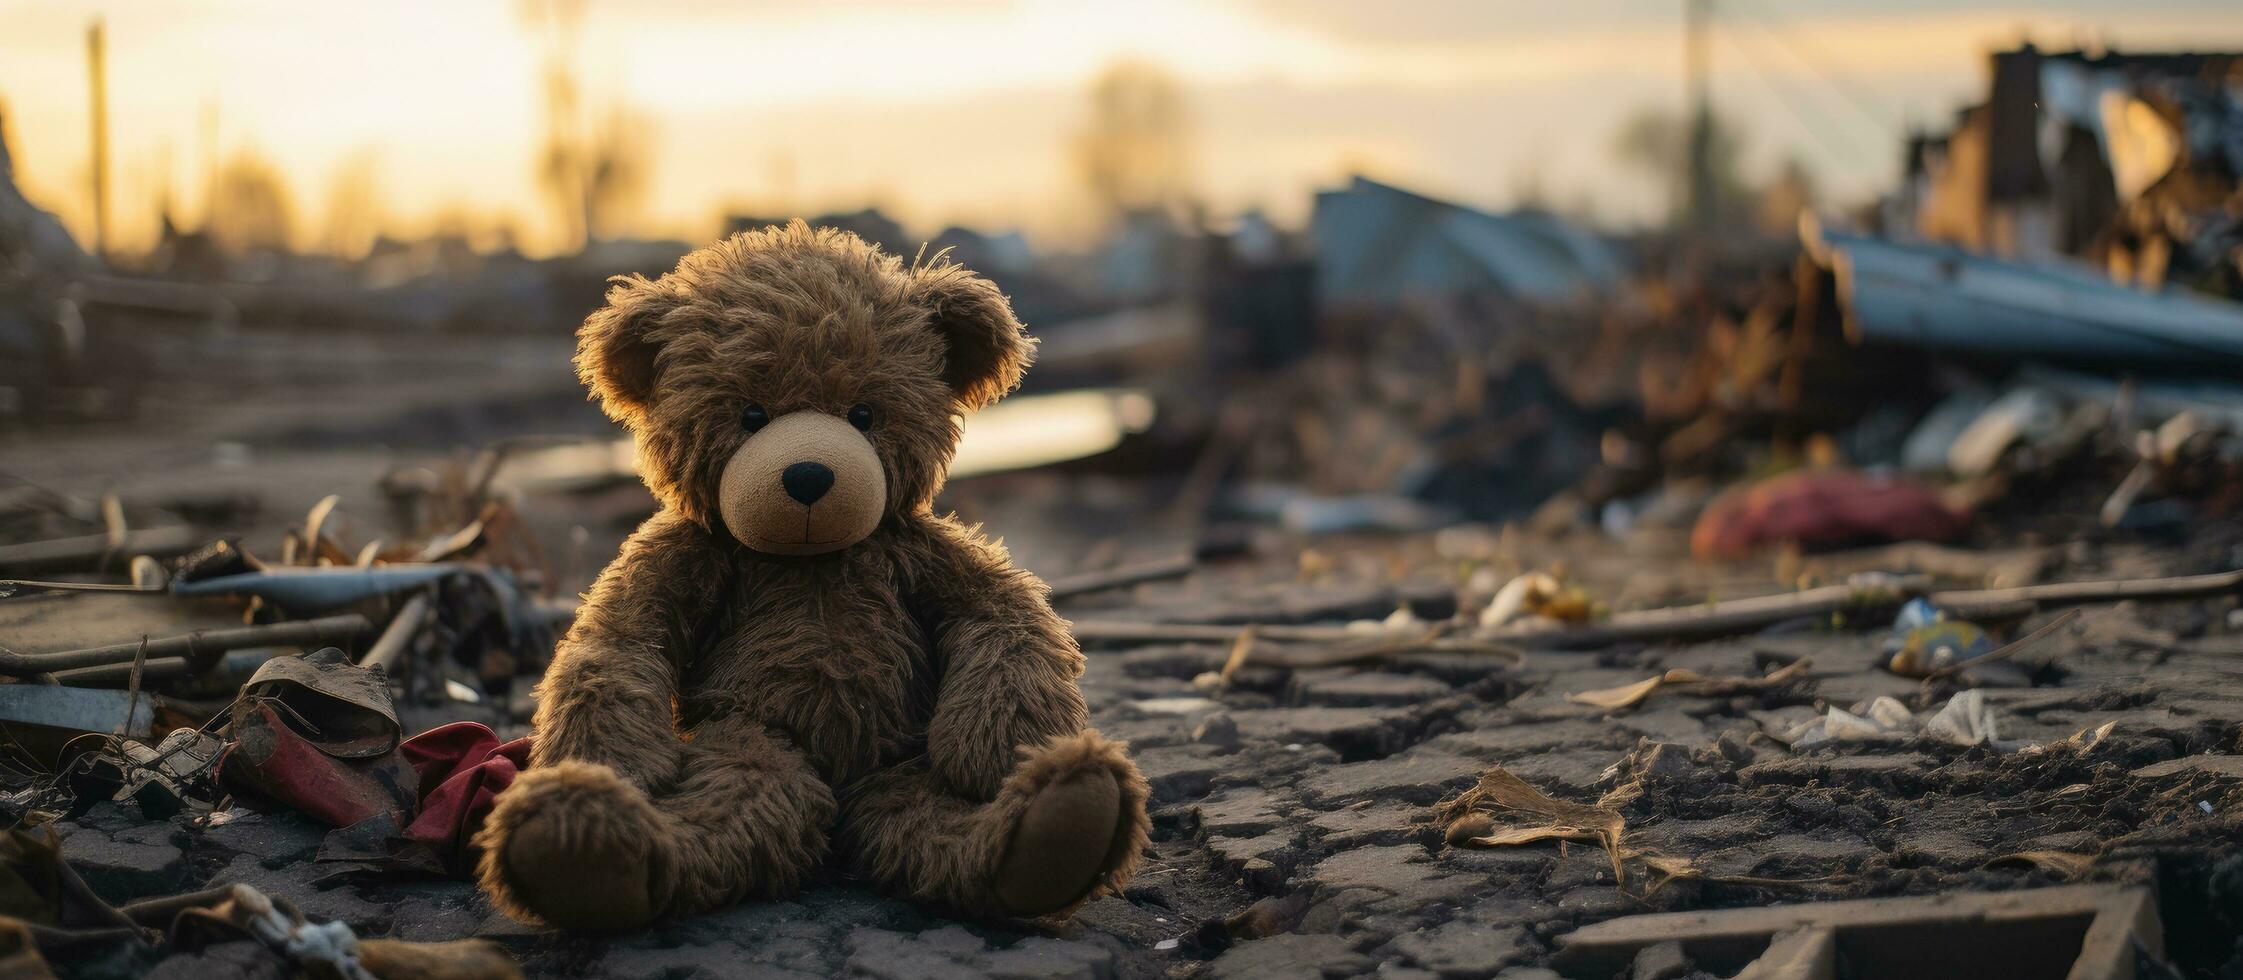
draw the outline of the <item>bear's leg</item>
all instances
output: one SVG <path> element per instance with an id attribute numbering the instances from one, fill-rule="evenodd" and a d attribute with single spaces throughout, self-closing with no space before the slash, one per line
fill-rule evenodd
<path id="1" fill-rule="evenodd" d="M 803 874 L 823 859 L 836 806 L 830 790 L 795 747 L 754 723 L 727 719 L 703 724 L 681 748 L 681 771 L 654 799 L 604 765 L 570 760 L 526 772 L 502 796 L 476 842 L 484 850 L 479 874 L 486 891 L 510 914 L 572 930 L 607 931 L 635 928 L 661 916 L 693 913 L 751 898 L 778 898 L 796 891 Z"/>
<path id="2" fill-rule="evenodd" d="M 1147 839 L 1146 784 L 1118 744 L 1086 730 L 1027 751 L 992 802 L 977 803 L 950 794 L 922 761 L 869 775 L 851 788 L 837 836 L 845 853 L 883 888 L 966 914 L 1031 918 L 1068 911 L 1104 887 L 1119 888 L 1133 870 Z"/>

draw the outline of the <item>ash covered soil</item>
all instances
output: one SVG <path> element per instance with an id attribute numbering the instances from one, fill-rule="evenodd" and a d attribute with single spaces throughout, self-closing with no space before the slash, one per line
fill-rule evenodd
<path id="1" fill-rule="evenodd" d="M 1589 922 L 1638 913 L 2099 881 L 2157 884 L 2172 958 L 2187 971 L 2216 971 L 2233 955 L 2242 785 L 2232 759 L 2243 724 L 2243 657 L 2220 651 L 2230 600 L 2100 608 L 2020 659 L 2050 666 L 2053 686 L 1986 690 L 2003 738 L 2040 746 L 2012 752 L 1916 737 L 1791 750 L 1779 736 L 1824 710 L 1886 696 L 1918 705 L 1922 684 L 1878 668 L 1879 629 L 1844 631 L 1804 624 L 1760 636 L 1686 645 L 1631 644 L 1584 652 L 1406 654 L 1362 665 L 1286 668 L 1247 663 L 1218 691 L 1203 679 L 1230 658 L 1233 644 L 1216 642 L 1091 649 L 1084 684 L 1101 730 L 1129 741 L 1154 790 L 1154 850 L 1126 893 L 1092 902 L 1067 926 L 946 920 L 873 894 L 836 869 L 822 874 L 797 902 L 747 905 L 619 938 L 569 938 L 509 922 L 464 882 L 356 880 L 319 859 L 326 829 L 289 815 L 245 815 L 220 826 L 148 825 L 102 810 L 72 828 L 64 851 L 111 902 L 239 880 L 296 900 L 310 915 L 345 920 L 361 935 L 434 941 L 478 935 L 503 941 L 532 974 L 649 977 L 797 975 L 1082 977 L 1363 975 L 1540 976 L 1556 937 Z M 1382 616 L 1401 606 L 1443 615 L 1442 582 L 1404 572 L 1442 564 L 1428 537 L 1330 541 L 1212 567 L 1185 579 L 1087 598 L 1064 607 L 1072 617 L 1230 623 Z M 1555 798 L 1589 804 L 1617 790 L 1629 845 L 1692 861 L 1696 872 L 1665 881 L 1615 880 L 1612 860 L 1591 842 L 1487 848 L 1449 845 L 1434 809 L 1498 765 Z M 1567 700 L 1680 667 L 1715 676 L 1756 676 L 1764 663 L 1809 658 L 1802 679 L 1737 697 L 1661 691 L 1629 710 L 1607 711 Z M 2162 564 L 2187 572 L 2188 554 L 2119 545 L 2066 558 L 2051 578 L 2082 578 Z M 1636 555 L 1629 578 L 1596 583 L 1599 561 L 1586 561 L 1580 579 L 1621 595 L 1661 564 Z M 2197 635 L 2177 650 L 2098 640 L 2161 628 Z M 1514 561 L 1532 566 L 1536 548 L 1581 557 L 1593 542 L 1513 540 Z M 2083 868 L 2052 863 L 2047 854 L 2081 856 Z"/>
<path id="2" fill-rule="evenodd" d="M 1543 976 L 1558 937 L 1587 923 L 1648 912 L 2108 881 L 2156 885 L 2169 959 L 2187 976 L 2236 970 L 2243 864 L 2234 847 L 2243 810 L 2243 659 L 2231 598 L 2087 608 L 2077 624 L 2022 654 L 2044 686 L 1984 691 L 2002 738 L 2039 747 L 2004 751 L 1916 737 L 1792 749 L 1785 739 L 1807 719 L 1888 695 L 1921 712 L 1946 698 L 1878 667 L 1882 625 L 1798 621 L 1755 636 L 1692 644 L 1626 643 L 1580 652 L 1402 654 L 1350 665 L 1281 667 L 1256 662 L 1264 649 L 1309 658 L 1345 644 L 1263 642 L 1220 689 L 1201 681 L 1233 656 L 1229 640 L 1090 648 L 1084 684 L 1099 729 L 1128 741 L 1154 788 L 1154 849 L 1126 893 L 1095 900 L 1066 926 L 947 920 L 872 893 L 836 869 L 822 873 L 796 902 L 744 905 L 617 938 L 564 937 L 508 921 L 463 881 L 364 879 L 320 859 L 328 830 L 294 815 L 233 813 L 225 824 L 147 823 L 105 806 L 69 827 L 64 853 L 111 903 L 242 881 L 368 935 L 430 941 L 481 935 L 505 944 L 531 975 L 1013 977 L 1491 976 Z M 1708 567 L 1691 562 L 1678 532 L 1614 541 L 1589 528 L 1550 534 L 1469 529 L 1428 535 L 1302 539 L 1271 533 L 1182 579 L 1087 595 L 1061 605 L 1069 618 L 1241 625 L 1382 620 L 1405 606 L 1430 623 L 1486 600 L 1468 584 L 1561 565 L 1585 591 L 1621 610 L 1781 592 L 1841 573 L 1835 558 Z M 267 538 L 322 492 L 371 486 L 383 468 L 412 457 L 375 449 L 382 431 L 341 410 L 316 426 L 355 437 L 296 441 L 304 417 L 235 412 L 197 398 L 153 428 L 18 439 L 9 444 L 29 477 L 78 492 L 253 489 L 266 497 Z M 1184 536 L 1146 531 L 1145 503 L 1170 492 L 1097 475 L 1035 474 L 960 482 L 944 502 L 1005 537 L 1027 567 L 1054 576 L 1183 548 Z M 1434 809 L 1498 766 L 1560 801 L 1618 800 L 1628 845 L 1692 863 L 1691 874 L 1615 881 L 1613 861 L 1594 843 L 1549 841 L 1496 849 L 1449 844 Z M 2208 528 L 2184 541 L 2150 541 L 2066 528 L 1985 529 L 1974 548 L 2036 551 L 2043 582 L 2185 574 L 2243 567 L 2234 529 Z M 587 576 L 625 531 L 641 496 L 526 500 L 522 509 Z M 1668 689 L 1617 712 L 1568 700 L 1682 667 L 1710 676 L 1751 676 L 1796 657 L 1812 661 L 1793 683 L 1721 697 Z M 386 382 L 322 391 L 322 405 L 374 404 Z M 239 975 L 225 964 L 174 957 L 156 976 Z M 405 706 L 416 729 L 453 719 L 445 706 Z M 249 445 L 249 460 L 208 451 L 217 439 Z M 2018 634 L 2050 620 L 2048 609 L 2019 624 Z"/>

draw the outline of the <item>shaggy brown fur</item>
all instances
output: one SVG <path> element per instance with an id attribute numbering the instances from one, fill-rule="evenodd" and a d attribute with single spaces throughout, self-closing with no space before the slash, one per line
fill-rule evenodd
<path id="1" fill-rule="evenodd" d="M 531 770 L 503 795 L 480 837 L 482 885 L 509 913 L 570 928 L 615 929 L 741 900 L 788 895 L 836 841 L 843 856 L 888 890 L 968 915 L 1059 913 L 1127 879 L 1146 841 L 1145 784 L 1120 745 L 1091 732 L 1077 682 L 1084 660 L 1038 581 L 976 532 L 930 510 L 959 436 L 954 414 L 988 405 L 1016 385 L 1033 349 L 1002 296 L 987 282 L 952 264 L 908 269 L 851 235 L 792 224 L 696 250 L 660 280 L 622 279 L 580 331 L 579 372 L 606 410 L 637 434 L 643 475 L 663 506 L 628 542 L 589 593 L 541 688 Z M 717 516 L 718 478 L 745 440 L 741 412 L 751 402 L 778 416 L 872 407 L 871 441 L 886 479 L 887 513 L 868 538 L 830 554 L 791 558 L 754 552 L 733 539 Z M 1020 830 L 1031 814 L 1102 813 L 1071 833 Z M 1007 907 L 1000 894 L 1069 895 L 1039 908 Z M 1080 881 L 999 880 L 1083 870 Z M 647 892 L 591 900 L 612 882 Z"/>

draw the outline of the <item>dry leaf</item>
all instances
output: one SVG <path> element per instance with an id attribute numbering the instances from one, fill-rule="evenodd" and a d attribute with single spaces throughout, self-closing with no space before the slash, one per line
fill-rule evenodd
<path id="1" fill-rule="evenodd" d="M 1625 820 L 1616 810 L 1553 799 L 1498 765 L 1483 772 L 1478 784 L 1442 806 L 1452 821 L 1476 811 L 1487 812 L 1494 821 L 1519 820 L 1515 825 L 1496 828 L 1493 832 L 1470 840 L 1482 846 L 1508 846 L 1553 839 L 1595 841 L 1608 852 L 1617 881 L 1625 881 L 1620 849 Z"/>
<path id="2" fill-rule="evenodd" d="M 1986 868 L 2017 867 L 2047 870 L 2067 880 L 2079 877 L 2088 871 L 2096 861 L 2093 855 L 2070 852 L 2041 850 L 2018 852 L 1994 858 L 1985 864 Z"/>
<path id="3" fill-rule="evenodd" d="M 1645 898 L 1675 880 L 1698 880 L 1733 884 L 1780 887 L 1848 880 L 1846 874 L 1796 879 L 1709 875 L 1692 858 L 1668 856 L 1624 844 L 1624 819 L 1618 809 L 1640 791 L 1630 784 L 1605 795 L 1595 806 L 1553 799 L 1498 765 L 1483 772 L 1477 785 L 1435 807 L 1437 816 L 1446 824 L 1449 843 L 1489 847 L 1522 845 L 1550 840 L 1595 842 L 1605 850 L 1611 862 L 1617 888 L 1628 892 L 1628 864 L 1640 865 L 1649 885 L 1637 898 Z"/>
<path id="4" fill-rule="evenodd" d="M 1644 897 L 1648 897 L 1669 883 L 1680 880 L 1689 880 L 1703 877 L 1703 872 L 1694 859 L 1644 852 L 1635 856 L 1656 875 L 1644 892 Z"/>
<path id="5" fill-rule="evenodd" d="M 1807 658 L 1802 658 L 1764 676 L 1709 676 L 1684 668 L 1670 669 L 1663 677 L 1665 684 L 1691 687 L 1690 693 L 1706 696 L 1725 696 L 1771 689 L 1788 683 L 1804 675 L 1813 662 Z"/>
<path id="6" fill-rule="evenodd" d="M 1586 828 L 1547 825 L 1539 826 L 1505 828 L 1482 836 L 1470 838 L 1469 843 L 1487 847 L 1520 845 L 1555 839 L 1562 840 L 1602 841 L 1601 832 Z"/>
<path id="7" fill-rule="evenodd" d="M 1446 842 L 1452 846 L 1462 846 L 1490 832 L 1493 828 L 1493 819 L 1484 812 L 1473 811 L 1462 814 L 1447 823 L 1444 835 Z"/>
<path id="8" fill-rule="evenodd" d="M 1235 672 L 1246 664 L 1256 644 L 1256 632 L 1251 628 L 1246 628 L 1239 633 L 1219 674 L 1219 688 L 1228 689 Z"/>
<path id="9" fill-rule="evenodd" d="M 1665 682 L 1665 676 L 1655 676 L 1639 682 L 1617 687 L 1576 693 L 1567 695 L 1567 700 L 1607 710 L 1621 710 L 1632 707 L 1646 699 Z"/>
<path id="10" fill-rule="evenodd" d="M 1687 688 L 1689 693 L 1705 696 L 1726 696 L 1766 690 L 1784 685 L 1804 675 L 1811 664 L 1810 660 L 1803 658 L 1764 676 L 1708 676 L 1686 668 L 1670 669 L 1661 675 L 1628 685 L 1571 694 L 1566 698 L 1573 702 L 1614 711 L 1627 709 L 1635 706 L 1663 687 Z"/>

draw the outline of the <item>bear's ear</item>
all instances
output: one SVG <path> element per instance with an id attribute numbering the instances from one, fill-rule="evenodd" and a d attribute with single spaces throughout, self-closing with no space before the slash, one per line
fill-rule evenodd
<path id="1" fill-rule="evenodd" d="M 653 282 L 635 275 L 614 277 L 604 306 L 590 315 L 577 332 L 578 345 L 575 360 L 577 374 L 610 417 L 627 424 L 634 424 L 651 406 L 658 373 L 656 359 L 662 345 L 651 336 L 663 314 L 675 305 L 660 294 Z"/>
<path id="2" fill-rule="evenodd" d="M 943 376 L 962 407 L 972 412 L 994 403 L 1018 385 L 1033 356 L 1035 341 L 1027 335 L 1004 296 L 993 283 L 954 263 L 919 268 L 912 273 L 912 289 L 917 301 L 929 311 L 931 327 L 943 338 L 946 346 Z"/>

